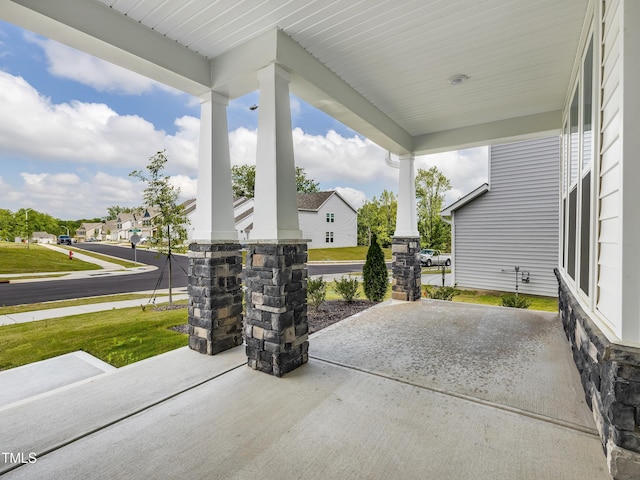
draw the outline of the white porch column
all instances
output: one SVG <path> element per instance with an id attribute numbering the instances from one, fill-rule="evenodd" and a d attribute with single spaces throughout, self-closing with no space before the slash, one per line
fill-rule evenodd
<path id="1" fill-rule="evenodd" d="M 276 64 L 271 64 L 258 71 L 258 77 L 260 89 L 257 148 L 254 219 L 254 227 L 251 234 L 251 240 L 302 240 L 302 233 L 299 228 L 296 187 L 289 91 L 290 73 Z"/>
<path id="2" fill-rule="evenodd" d="M 399 175 L 398 204 L 395 236 L 400 237 L 419 237 L 417 225 L 417 213 L 415 189 L 415 179 L 414 164 L 415 158 L 413 154 L 406 154 L 399 156 Z"/>
<path id="3" fill-rule="evenodd" d="M 226 108 L 229 102 L 226 97 L 215 92 L 208 92 L 200 97 L 201 113 L 198 167 L 197 198 L 197 207 L 194 216 L 194 228 L 193 241 L 197 243 L 215 243 L 219 241 L 237 241 L 238 237 L 235 227 L 234 219 L 227 117 Z"/>
<path id="4" fill-rule="evenodd" d="M 396 224 L 392 247 L 392 256 L 393 260 L 392 269 L 393 274 L 392 285 L 392 298 L 397 300 L 414 301 L 421 299 L 421 270 L 419 257 L 420 245 L 419 233 L 417 227 L 417 214 L 415 190 L 414 157 L 413 153 L 399 156 L 398 162 L 392 162 L 389 155 L 387 163 L 391 166 L 399 169 L 398 202 Z"/>

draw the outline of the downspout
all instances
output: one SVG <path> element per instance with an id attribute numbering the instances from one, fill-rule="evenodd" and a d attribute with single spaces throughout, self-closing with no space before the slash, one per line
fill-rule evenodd
<path id="1" fill-rule="evenodd" d="M 387 165 L 393 168 L 398 169 L 400 168 L 400 164 L 399 160 L 394 160 L 391 158 L 391 154 L 389 150 L 386 157 L 385 161 Z"/>

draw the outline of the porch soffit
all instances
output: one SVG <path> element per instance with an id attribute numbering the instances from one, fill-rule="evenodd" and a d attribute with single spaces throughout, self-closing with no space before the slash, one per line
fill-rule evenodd
<path id="1" fill-rule="evenodd" d="M 589 0 L 486 0 L 480 3 L 475 0 L 312 0 L 301 2 L 294 0 L 245 1 L 233 0 L 58 0 L 52 3 L 35 0 L 3 0 L 0 4 L 0 18 L 69 45 L 197 96 L 212 87 L 234 98 L 257 89 L 255 70 L 275 60 L 292 72 L 292 92 L 394 153 L 429 153 L 534 136 L 559 130 L 567 88 Z M 445 79 L 460 72 L 471 77 L 467 82 L 452 88 Z"/>

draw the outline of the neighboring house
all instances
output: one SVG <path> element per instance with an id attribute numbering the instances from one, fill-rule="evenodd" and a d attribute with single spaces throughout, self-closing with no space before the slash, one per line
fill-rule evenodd
<path id="1" fill-rule="evenodd" d="M 159 213 L 158 209 L 154 207 L 149 207 L 141 211 L 134 213 L 134 225 L 133 230 L 139 230 L 139 232 L 131 232 L 138 234 L 142 238 L 150 238 L 155 236 L 156 230 L 153 220 Z"/>
<path id="2" fill-rule="evenodd" d="M 328 191 L 306 194 L 298 194 L 299 225 L 303 233 L 303 238 L 311 240 L 307 247 L 311 248 L 344 247 L 357 246 L 357 212 L 337 191 Z"/>
<path id="3" fill-rule="evenodd" d="M 118 222 L 117 220 L 109 220 L 104 223 L 102 230 L 102 240 L 109 241 L 118 241 L 118 230 L 117 226 Z"/>
<path id="4" fill-rule="evenodd" d="M 49 244 L 57 244 L 57 239 L 56 235 L 50 234 L 46 232 L 33 232 L 31 239 L 32 243 Z"/>
<path id="5" fill-rule="evenodd" d="M 84 241 L 89 238 L 102 238 L 103 223 L 82 223 L 79 228 L 75 231 L 75 235 L 78 241 Z"/>
<path id="6" fill-rule="evenodd" d="M 249 240 L 250 233 L 253 227 L 253 213 L 254 199 L 252 198 L 241 197 L 234 201 L 234 216 L 236 228 L 238 232 L 240 242 Z"/>
<path id="7" fill-rule="evenodd" d="M 299 219 L 299 224 L 304 239 L 310 240 L 308 248 L 357 246 L 357 211 L 341 196 L 335 191 L 327 191 L 307 194 L 298 194 L 297 199 Z M 239 239 L 242 243 L 251 240 L 251 231 L 253 227 L 254 199 L 241 197 L 234 200 L 234 212 L 235 224 Z M 195 201 L 191 200 L 184 203 L 189 205 L 188 216 L 192 215 L 195 210 Z M 188 227 L 189 239 L 192 239 L 193 226 Z"/>
<path id="8" fill-rule="evenodd" d="M 558 285 L 554 272 L 558 262 L 559 213 L 557 207 L 559 199 L 559 137 L 553 137 L 493 146 L 489 150 L 489 183 L 480 187 L 443 210 L 443 216 L 451 216 L 452 232 L 453 282 L 462 287 L 510 292 L 515 290 L 516 276 L 515 266 L 519 267 L 518 280 L 519 292 L 557 297 Z"/>
<path id="9" fill-rule="evenodd" d="M 136 225 L 136 219 L 134 213 L 123 213 L 121 212 L 116 220 L 117 240 L 128 240 L 133 233 L 132 231 Z"/>

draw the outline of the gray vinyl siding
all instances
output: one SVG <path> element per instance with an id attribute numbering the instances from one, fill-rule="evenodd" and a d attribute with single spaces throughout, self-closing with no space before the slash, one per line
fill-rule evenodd
<path id="1" fill-rule="evenodd" d="M 490 147 L 490 190 L 457 210 L 453 214 L 454 229 L 453 244 L 455 282 L 461 287 L 506 291 L 515 291 L 515 266 L 519 266 L 521 271 L 530 271 L 530 284 L 519 283 L 519 292 L 557 297 L 557 281 L 553 273 L 558 264 L 559 217 L 558 213 L 559 191 L 559 137 L 552 137 Z"/>

